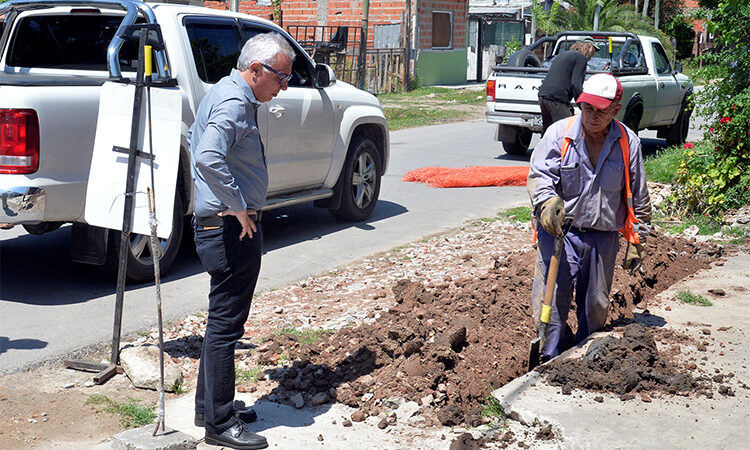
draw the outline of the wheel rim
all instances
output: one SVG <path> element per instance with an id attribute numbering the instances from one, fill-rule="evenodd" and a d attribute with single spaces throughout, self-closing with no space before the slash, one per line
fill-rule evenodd
<path id="1" fill-rule="evenodd" d="M 134 258 L 141 264 L 148 265 L 153 264 L 153 256 L 151 250 L 150 237 L 148 236 L 137 234 L 131 234 L 130 239 L 130 251 Z M 161 254 L 164 255 L 168 245 L 168 239 L 158 239 L 161 247 Z"/>
<path id="2" fill-rule="evenodd" d="M 355 204 L 358 208 L 363 209 L 369 205 L 373 198 L 376 179 L 376 168 L 374 158 L 368 153 L 362 153 L 357 159 L 352 176 L 352 190 Z"/>

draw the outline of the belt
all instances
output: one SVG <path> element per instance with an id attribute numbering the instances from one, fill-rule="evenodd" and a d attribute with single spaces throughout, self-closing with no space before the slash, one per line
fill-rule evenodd
<path id="1" fill-rule="evenodd" d="M 196 225 L 203 228 L 220 228 L 224 226 L 224 218 L 231 218 L 237 221 L 236 217 L 230 215 L 228 216 L 222 216 L 214 215 L 204 217 L 196 216 L 195 219 Z M 249 215 L 250 219 L 254 221 L 256 224 L 259 223 L 262 217 L 262 211 L 255 211 L 253 214 Z"/>
<path id="2" fill-rule="evenodd" d="M 570 226 L 569 231 L 574 231 L 580 233 L 597 232 L 602 230 L 599 230 L 591 228 L 581 228 L 573 226 Z"/>

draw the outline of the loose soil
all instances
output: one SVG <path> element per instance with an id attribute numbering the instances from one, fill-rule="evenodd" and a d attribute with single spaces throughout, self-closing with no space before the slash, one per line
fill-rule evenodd
<path id="1" fill-rule="evenodd" d="M 291 404 L 298 393 L 308 405 L 337 401 L 360 409 L 366 416 L 392 411 L 406 400 L 418 402 L 426 425 L 476 425 L 487 421 L 480 412 L 492 388 L 496 388 L 526 372 L 529 342 L 535 335 L 529 302 L 535 255 L 526 224 L 494 220 L 475 223 L 289 286 L 256 297 L 244 337 L 237 346 L 238 392 L 253 391 L 272 401 Z M 101 407 L 85 404 L 91 394 L 100 393 L 120 402 L 134 397 L 156 405 L 158 394 L 133 388 L 125 377 L 118 376 L 101 386 L 90 386 L 90 375 L 53 366 L 0 377 L 0 448 L 49 447 L 49 443 L 74 441 L 101 442 L 120 431 L 117 417 L 101 412 Z M 645 309 L 658 292 L 720 259 L 724 247 L 653 233 L 646 245 L 646 256 L 641 271 L 633 276 L 617 267 L 614 279 L 608 329 L 619 329 L 633 317 L 634 308 Z M 195 314 L 165 330 L 166 352 L 184 370 L 186 395 L 192 395 L 206 316 Z M 648 354 L 633 363 L 639 373 L 647 373 L 661 356 Z M 674 332 L 655 337 L 677 344 L 682 337 Z M 511 445 L 517 439 L 508 431 L 495 439 Z M 147 337 L 135 337 L 134 344 L 155 342 L 156 331 Z M 537 440 L 553 439 L 552 430 L 539 430 Z M 601 391 L 617 392 L 620 387 L 602 384 Z M 465 437 L 465 447 L 483 444 Z M 323 330 L 315 333 L 301 333 L 307 329 Z M 257 382 L 247 373 L 259 373 Z"/>

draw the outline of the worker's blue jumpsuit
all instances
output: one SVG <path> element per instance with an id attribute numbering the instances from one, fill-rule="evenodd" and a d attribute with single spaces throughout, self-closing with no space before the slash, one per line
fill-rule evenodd
<path id="1" fill-rule="evenodd" d="M 527 188 L 535 211 L 548 199 L 558 195 L 564 200 L 566 214 L 573 216 L 572 226 L 565 236 L 553 305 L 543 356 L 554 357 L 572 345 L 563 338 L 571 300 L 575 292 L 578 327 L 573 344 L 577 344 L 605 324 L 608 312 L 610 291 L 619 244 L 619 229 L 625 225 L 627 209 L 625 201 L 624 162 L 619 143 L 621 132 L 614 119 L 601 150 L 596 167 L 592 166 L 583 138 L 580 115 L 568 130 L 566 120 L 558 121 L 549 128 L 532 153 Z M 630 151 L 629 161 L 630 179 L 635 215 L 639 222 L 638 232 L 643 242 L 650 230 L 651 208 L 647 186 L 640 141 L 636 135 L 626 127 Z M 540 311 L 545 289 L 547 269 L 553 250 L 554 237 L 538 225 L 538 246 L 537 261 L 532 291 L 532 305 L 538 328 Z M 573 138 L 564 158 L 560 158 L 562 145 L 566 136 Z"/>

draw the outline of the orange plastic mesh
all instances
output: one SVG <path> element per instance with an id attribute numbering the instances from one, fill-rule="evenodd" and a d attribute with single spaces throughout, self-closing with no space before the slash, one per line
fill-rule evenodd
<path id="1" fill-rule="evenodd" d="M 402 177 L 402 181 L 427 183 L 430 187 L 471 187 L 494 186 L 525 186 L 529 168 L 516 166 L 474 166 L 461 168 L 437 167 L 427 167 L 408 172 Z"/>

